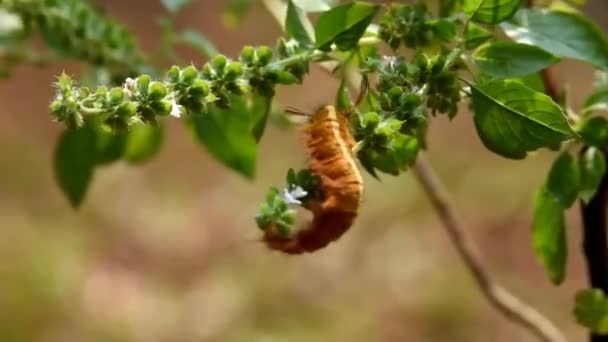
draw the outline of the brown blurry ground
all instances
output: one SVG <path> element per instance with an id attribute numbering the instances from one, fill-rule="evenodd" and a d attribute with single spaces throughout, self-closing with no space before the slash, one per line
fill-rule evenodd
<path id="1" fill-rule="evenodd" d="M 161 154 L 151 162 L 138 168 L 119 163 L 99 170 L 82 209 L 72 211 L 53 181 L 51 165 L 53 146 L 61 127 L 51 122 L 47 109 L 54 76 L 63 70 L 78 75 L 79 67 L 65 62 L 42 69 L 23 66 L 0 85 L 0 341 L 261 341 L 536 341 L 532 337 L 503 319 L 482 299 L 411 174 L 396 178 L 385 175 L 380 183 L 368 177 L 364 205 L 355 227 L 331 247 L 312 255 L 289 257 L 264 249 L 252 218 L 268 186 L 282 183 L 286 168 L 303 166 L 305 161 L 295 131 L 271 125 L 262 143 L 255 182 L 249 182 L 220 166 L 188 136 L 179 122 L 171 122 Z M 585 332 L 574 323 L 571 313 L 574 292 L 586 285 L 580 255 L 580 224 L 576 208 L 570 212 L 568 281 L 560 287 L 550 286 L 530 248 L 531 197 L 549 168 L 552 155 L 544 150 L 523 161 L 509 161 L 484 150 L 473 128 L 470 114 L 464 108 L 452 123 L 442 116 L 433 120 L 430 139 L 430 159 L 446 183 L 496 278 L 555 321 L 574 342 L 582 340 Z M 201 0 L 178 17 L 178 26 L 199 28 L 227 55 L 235 56 L 243 44 L 273 44 L 280 33 L 270 16 L 258 7 L 235 29 L 224 28 L 219 15 L 224 1 Z M 100 1 L 95 2 L 131 28 L 148 51 L 160 41 L 157 19 L 163 10 L 156 0 Z M 337 83 L 319 70 L 313 70 L 303 86 L 280 89 L 279 102 L 302 108 L 312 108 L 332 100 Z M 592 70 L 575 62 L 563 62 L 554 69 L 560 80 L 567 81 L 578 105 L 591 88 Z M 586 9 L 596 21 L 607 18 L 608 4 L 600 0 L 591 0 Z M 203 61 L 191 51 L 183 50 L 181 55 L 199 65 Z"/>

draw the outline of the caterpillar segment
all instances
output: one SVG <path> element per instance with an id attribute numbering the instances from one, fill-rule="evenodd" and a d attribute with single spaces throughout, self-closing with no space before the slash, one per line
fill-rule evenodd
<path id="1" fill-rule="evenodd" d="M 320 180 L 322 200 L 318 201 L 310 200 L 305 204 L 305 208 L 311 211 L 313 215 L 312 221 L 309 225 L 298 230 L 288 237 L 279 235 L 274 228 L 266 230 L 264 240 L 269 248 L 291 254 L 297 254 L 316 251 L 323 248 L 343 235 L 351 226 L 356 218 L 363 190 L 363 181 L 352 152 L 356 142 L 350 131 L 347 114 L 336 110 L 333 106 L 324 106 L 317 111 L 303 130 L 303 140 L 309 155 L 309 166 L 312 171 Z"/>

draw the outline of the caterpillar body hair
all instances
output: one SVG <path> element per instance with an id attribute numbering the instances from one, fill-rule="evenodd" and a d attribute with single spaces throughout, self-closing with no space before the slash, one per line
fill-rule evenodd
<path id="1" fill-rule="evenodd" d="M 350 228 L 357 215 L 363 189 L 363 180 L 355 161 L 352 150 L 355 144 L 355 140 L 349 128 L 348 113 L 338 111 L 332 106 L 325 106 L 317 110 L 303 130 L 303 140 L 309 154 L 311 171 L 319 178 L 322 200 L 309 200 L 304 206 L 313 213 L 312 222 L 307 226 L 286 237 L 277 233 L 276 229 L 266 229 L 263 239 L 269 248 L 291 254 L 297 254 L 319 250 L 337 239 Z"/>

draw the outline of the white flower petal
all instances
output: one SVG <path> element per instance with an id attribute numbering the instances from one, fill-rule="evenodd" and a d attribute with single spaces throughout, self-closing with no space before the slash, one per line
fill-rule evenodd
<path id="1" fill-rule="evenodd" d="M 299 186 L 297 186 L 290 191 L 286 188 L 283 189 L 283 195 L 284 199 L 287 204 L 296 204 L 300 205 L 303 203 L 298 199 L 305 197 L 307 194 L 307 192 Z"/>

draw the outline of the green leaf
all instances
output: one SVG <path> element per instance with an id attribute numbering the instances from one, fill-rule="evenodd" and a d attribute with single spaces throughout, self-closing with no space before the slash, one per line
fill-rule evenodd
<path id="1" fill-rule="evenodd" d="M 352 107 L 352 103 L 348 89 L 347 85 L 346 87 L 345 79 L 344 78 L 341 82 L 337 92 L 336 97 L 335 104 L 337 109 L 342 111 L 347 110 Z"/>
<path id="2" fill-rule="evenodd" d="M 328 50 L 334 42 L 338 48 L 343 51 L 352 49 L 357 45 L 358 41 L 365 31 L 380 8 L 379 6 L 361 2 L 355 2 L 335 7 L 321 14 L 315 25 L 315 39 L 318 49 L 324 50 Z"/>
<path id="3" fill-rule="evenodd" d="M 525 76 L 541 70 L 559 61 L 559 58 L 541 49 L 531 45 L 516 43 L 505 41 L 493 42 L 482 46 L 474 53 L 473 58 L 475 63 L 481 71 L 497 78 L 507 78 Z"/>
<path id="4" fill-rule="evenodd" d="M 213 43 L 206 38 L 203 34 L 198 31 L 187 29 L 181 33 L 181 40 L 186 44 L 196 49 L 201 55 L 208 57 L 213 57 L 219 54 L 219 52 Z"/>
<path id="5" fill-rule="evenodd" d="M 603 89 L 594 93 L 587 98 L 585 102 L 583 107 L 583 111 L 587 111 L 586 112 L 600 109 L 601 110 L 608 111 L 608 89 Z"/>
<path id="6" fill-rule="evenodd" d="M 546 185 L 546 190 L 561 204 L 563 208 L 569 208 L 575 201 L 578 195 L 580 187 L 580 174 L 579 165 L 576 159 L 571 156 L 568 152 L 564 152 L 555 161 L 549 173 Z"/>
<path id="7" fill-rule="evenodd" d="M 55 178 L 59 186 L 67 197 L 73 208 L 79 207 L 83 200 L 93 176 L 96 159 L 96 136 L 94 130 L 87 126 L 77 129 L 64 131 L 59 140 L 54 155 L 54 168 Z"/>
<path id="8" fill-rule="evenodd" d="M 485 24 L 495 24 L 506 20 L 512 17 L 520 6 L 521 0 L 464 0 L 464 10 L 467 15 L 472 21 Z"/>
<path id="9" fill-rule="evenodd" d="M 535 91 L 517 81 L 509 80 L 494 80 L 480 85 L 472 85 L 472 99 L 474 114 L 474 121 L 479 135 L 486 148 L 507 158 L 524 159 L 527 153 L 542 147 L 550 147 L 570 138 L 575 135 L 560 107 L 546 95 Z"/>
<path id="10" fill-rule="evenodd" d="M 557 285 L 563 281 L 565 276 L 565 269 L 567 258 L 567 245 L 565 228 L 564 209 L 562 206 L 547 189 L 543 186 L 536 194 L 532 232 L 533 245 L 534 250 L 548 274 L 551 281 Z"/>
<path id="11" fill-rule="evenodd" d="M 366 151 L 361 151 L 360 155 L 363 165 L 370 174 L 376 178 L 375 169 L 393 175 L 397 175 L 401 172 L 409 168 L 415 161 L 421 145 L 415 137 L 399 133 L 394 137 L 391 141 L 388 147 L 385 151 L 379 152 L 374 150 Z"/>
<path id="12" fill-rule="evenodd" d="M 521 10 L 512 22 L 507 22 L 500 24 L 506 34 L 516 42 L 534 45 L 551 53 L 558 56 L 588 62 L 600 67 L 608 68 L 608 42 L 600 29 L 594 24 L 580 14 L 558 11 L 534 9 Z"/>
<path id="13" fill-rule="evenodd" d="M 255 0 L 227 0 L 228 4 L 224 8 L 221 15 L 222 21 L 224 25 L 229 28 L 233 28 L 237 26 L 242 19 L 247 15 L 253 6 L 257 1 Z"/>
<path id="14" fill-rule="evenodd" d="M 123 158 L 127 161 L 136 164 L 146 162 L 156 155 L 162 146 L 163 138 L 163 130 L 161 126 L 145 125 L 137 125 L 128 134 L 126 138 L 125 147 Z"/>
<path id="15" fill-rule="evenodd" d="M 602 290 L 593 288 L 593 289 L 582 290 L 576 293 L 575 301 L 576 303 L 574 313 L 578 323 L 587 328 L 593 333 L 601 335 L 605 335 L 608 334 L 608 300 Z"/>
<path id="16" fill-rule="evenodd" d="M 577 131 L 582 138 L 586 144 L 598 147 L 599 148 L 604 148 L 608 143 L 608 121 L 603 117 L 595 116 L 597 117 L 586 118 L 582 120 Z"/>
<path id="17" fill-rule="evenodd" d="M 185 6 L 189 4 L 192 0 L 161 0 L 161 2 L 167 11 L 173 14 L 175 13 Z"/>
<path id="18" fill-rule="evenodd" d="M 216 106 L 210 106 L 207 112 L 193 115 L 189 119 L 192 126 L 194 136 L 208 151 L 212 156 L 230 168 L 250 179 L 254 177 L 257 152 L 256 141 L 251 131 L 249 109 L 242 97 L 233 97 L 230 102 L 230 109 L 221 109 Z"/>
<path id="19" fill-rule="evenodd" d="M 121 159 L 124 151 L 126 139 L 126 134 L 122 134 L 102 131 L 103 130 L 98 130 L 96 136 L 96 165 L 106 165 Z"/>
<path id="20" fill-rule="evenodd" d="M 271 108 L 271 99 L 258 95 L 253 98 L 252 100 L 250 112 L 251 114 L 251 131 L 257 143 L 260 141 L 264 133 L 267 121 Z"/>
<path id="21" fill-rule="evenodd" d="M 289 0 L 287 9 L 287 13 L 285 21 L 285 30 L 288 36 L 294 38 L 304 46 L 309 46 L 313 44 L 311 37 L 310 32 L 312 32 L 312 27 L 304 11 L 297 7 L 292 0 Z"/>
<path id="22" fill-rule="evenodd" d="M 521 77 L 511 79 L 518 82 L 519 82 L 528 87 L 538 92 L 545 93 L 546 89 L 540 73 L 535 73 L 533 74 L 528 75 Z"/>
<path id="23" fill-rule="evenodd" d="M 587 204 L 595 194 L 598 188 L 606 171 L 606 162 L 605 157 L 601 151 L 601 150 L 593 146 L 590 146 L 584 151 L 579 160 L 579 166 L 581 175 L 580 186 L 580 198 Z"/>
<path id="24" fill-rule="evenodd" d="M 452 20 L 444 19 L 439 19 L 435 20 L 429 21 L 426 23 L 431 26 L 435 34 L 441 39 L 446 42 L 451 42 L 456 36 L 456 24 Z"/>
<path id="25" fill-rule="evenodd" d="M 488 40 L 493 37 L 492 33 L 482 27 L 478 25 L 473 23 L 469 23 L 465 29 L 464 34 L 464 42 L 465 48 L 470 49 L 474 49 Z"/>
<path id="26" fill-rule="evenodd" d="M 329 10 L 333 4 L 337 2 L 336 0 L 292 0 L 294 3 L 296 5 L 304 11 L 308 13 L 315 12 L 321 12 Z"/>

